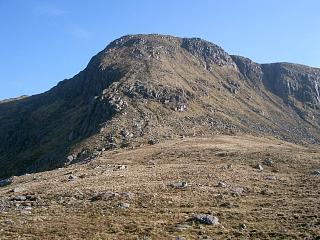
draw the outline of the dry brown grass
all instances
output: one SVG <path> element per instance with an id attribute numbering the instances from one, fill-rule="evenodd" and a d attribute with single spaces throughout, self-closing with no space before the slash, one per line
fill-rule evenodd
<path id="1" fill-rule="evenodd" d="M 188 138 L 173 140 L 150 146 L 143 146 L 137 149 L 106 152 L 100 157 L 87 164 L 75 165 L 53 171 L 15 177 L 12 185 L 0 189 L 1 201 L 9 204 L 0 214 L 0 239 L 174 239 L 179 236 L 189 239 L 316 239 L 320 234 L 320 211 L 319 189 L 320 177 L 310 175 L 310 171 L 320 166 L 320 151 L 312 147 L 308 148 L 272 139 L 243 136 L 217 136 L 210 138 Z M 219 217 L 220 225 L 212 226 L 193 223 L 186 221 L 196 213 L 211 213 Z M 38 199 L 29 213 L 24 210 L 25 206 L 16 206 L 17 202 L 8 201 L 9 197 L 24 194 L 36 194 Z M 120 194 L 110 199 L 90 201 L 91 197 L 100 192 L 111 191 Z M 267 158 L 271 158 L 275 162 L 272 167 L 263 165 L 264 171 L 259 171 L 253 167 Z M 188 187 L 184 189 L 176 189 L 167 185 L 175 181 L 188 181 Z M 22 193 L 14 193 L 9 191 L 17 187 L 25 188 Z M 119 209 L 118 203 L 129 203 L 130 207 L 126 209 Z M 217 187 L 219 180 L 228 183 L 226 188 Z M 237 194 L 232 191 L 240 187 L 246 191 L 242 194 Z M 125 169 L 117 170 L 117 164 L 129 166 Z M 79 177 L 69 182 L 68 176 L 72 174 Z M 269 189 L 270 195 L 261 194 L 262 189 Z M 239 225 L 244 223 L 248 228 L 240 230 Z M 270 175 L 275 176 L 276 180 L 265 180 Z M 176 228 L 180 225 L 184 226 L 183 231 Z M 125 192 L 133 193 L 129 198 Z"/>

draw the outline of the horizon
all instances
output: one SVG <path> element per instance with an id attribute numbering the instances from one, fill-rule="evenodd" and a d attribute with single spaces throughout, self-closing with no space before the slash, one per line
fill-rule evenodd
<path id="1" fill-rule="evenodd" d="M 258 63 L 266 63 L 283 62 L 300 64 L 320 68 L 320 48 L 317 43 L 320 39 L 320 32 L 315 30 L 320 19 L 317 10 L 320 6 L 320 2 L 313 0 L 301 2 L 297 0 L 292 1 L 286 0 L 281 2 L 274 0 L 264 3 L 248 0 L 242 2 L 226 1 L 222 3 L 214 3 L 207 0 L 203 0 L 195 4 L 191 1 L 177 1 L 173 3 L 167 0 L 160 3 L 151 3 L 145 0 L 124 3 L 98 1 L 93 4 L 88 1 L 70 1 L 66 2 L 59 0 L 54 2 L 33 0 L 26 2 L 20 0 L 0 1 L 2 38 L 0 44 L 1 83 L 0 100 L 18 97 L 24 95 L 32 95 L 44 92 L 55 86 L 58 82 L 72 77 L 85 68 L 91 58 L 104 48 L 112 41 L 125 35 L 138 34 L 157 34 L 191 38 L 198 37 L 218 45 L 231 55 L 239 55 L 250 59 Z"/>

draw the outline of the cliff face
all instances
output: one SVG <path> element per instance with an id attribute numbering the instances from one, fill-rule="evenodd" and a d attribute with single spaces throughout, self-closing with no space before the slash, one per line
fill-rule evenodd
<path id="1" fill-rule="evenodd" d="M 38 95 L 0 103 L 0 178 L 29 171 L 35 171 L 54 168 L 69 163 L 88 160 L 111 148 L 132 147 L 186 135 L 194 136 L 201 135 L 250 133 L 256 135 L 268 135 L 299 143 L 318 143 L 320 138 L 319 101 L 320 70 L 301 65 L 284 63 L 266 64 L 257 64 L 246 58 L 235 56 L 231 56 L 218 46 L 197 38 L 186 39 L 159 35 L 132 35 L 123 37 L 112 42 L 102 51 L 92 58 L 87 67 L 73 78 L 63 81 L 47 92 Z"/>

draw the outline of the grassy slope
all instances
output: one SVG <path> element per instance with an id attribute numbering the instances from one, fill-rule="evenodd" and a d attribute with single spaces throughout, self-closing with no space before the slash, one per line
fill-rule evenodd
<path id="1" fill-rule="evenodd" d="M 313 239 L 320 234 L 319 227 L 319 197 L 318 189 L 320 178 L 310 175 L 310 171 L 319 167 L 320 150 L 311 147 L 307 148 L 273 139 L 259 138 L 245 136 L 218 136 L 211 138 L 188 138 L 170 141 L 150 146 L 142 146 L 136 149 L 106 152 L 100 157 L 87 164 L 75 165 L 53 171 L 15 177 L 13 185 L 0 189 L 1 202 L 10 204 L 0 213 L 1 239 L 11 239 L 21 237 L 25 239 L 141 239 L 145 236 L 155 239 L 173 239 L 177 236 L 183 236 L 189 239 L 201 239 L 207 236 L 217 239 Z M 7 202 L 11 195 L 21 195 L 26 193 L 37 195 L 39 199 L 28 214 L 23 212 L 24 206 Z M 217 215 L 220 220 L 220 226 L 210 226 L 188 223 L 187 219 L 197 213 L 211 213 Z M 121 195 L 105 200 L 91 202 L 90 198 L 96 194 L 105 191 L 113 191 Z M 270 157 L 274 162 L 273 167 L 265 166 L 263 171 L 258 171 L 252 167 Z M 174 189 L 167 185 L 175 181 L 187 181 L 189 185 L 186 189 Z M 242 194 L 238 195 L 231 192 L 239 186 L 247 190 Z M 116 206 L 122 202 L 130 203 L 129 209 L 120 209 Z M 19 193 L 8 192 L 15 187 L 25 188 Z M 228 183 L 226 188 L 217 187 L 219 180 Z M 118 164 L 128 165 L 127 169 L 115 170 Z M 80 177 L 72 181 L 67 180 L 70 174 Z M 240 231 L 238 226 L 243 223 L 248 227 L 244 230 Z M 183 231 L 177 230 L 177 225 L 187 225 Z M 269 189 L 270 195 L 261 194 L 262 189 Z M 125 192 L 133 193 L 131 199 L 121 193 Z M 265 180 L 270 175 L 275 176 L 276 180 Z M 231 207 L 223 207 L 223 203 L 227 203 Z M 232 164 L 232 168 L 226 168 L 228 164 Z M 7 220 L 12 220 L 15 224 L 10 224 Z"/>

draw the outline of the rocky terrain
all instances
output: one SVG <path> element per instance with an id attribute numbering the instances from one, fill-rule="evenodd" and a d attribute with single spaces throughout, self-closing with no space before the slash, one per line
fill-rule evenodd
<path id="1" fill-rule="evenodd" d="M 12 183 L 0 188 L 0 239 L 174 239 L 320 239 L 320 194 L 319 190 L 320 178 L 320 148 L 308 148 L 271 138 L 242 136 L 217 136 L 208 138 L 190 137 L 168 141 L 131 150 L 122 149 L 107 151 L 87 164 L 80 163 L 56 170 L 10 178 Z"/>
<path id="2" fill-rule="evenodd" d="M 64 80 L 45 93 L 0 101 L 0 239 L 244 239 L 319 239 L 319 193 L 320 157 L 318 148 L 320 139 L 320 69 L 289 63 L 258 64 L 245 57 L 230 55 L 217 45 L 198 38 L 181 38 L 154 34 L 150 35 L 128 35 L 111 42 L 106 48 L 91 59 L 87 67 L 73 78 Z"/>

